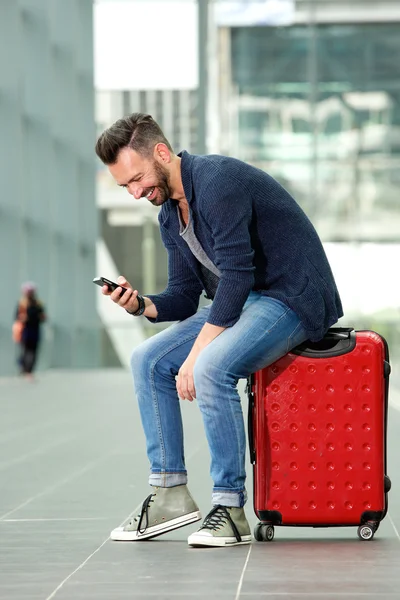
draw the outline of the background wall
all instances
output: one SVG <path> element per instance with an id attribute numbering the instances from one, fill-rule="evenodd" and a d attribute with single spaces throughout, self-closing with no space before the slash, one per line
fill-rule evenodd
<path id="1" fill-rule="evenodd" d="M 37 283 L 40 297 L 46 306 L 49 322 L 46 326 L 41 365 L 53 367 L 86 367 L 99 365 L 98 336 L 98 320 L 95 307 L 95 287 L 91 281 L 95 273 L 95 245 L 98 228 L 98 219 L 95 201 L 95 161 L 93 148 L 95 139 L 93 73 L 93 8 L 91 0 L 1 0 L 0 32 L 0 255 L 2 286 L 0 297 L 0 374 L 15 373 L 15 354 L 11 339 L 11 325 L 22 282 L 30 279 Z"/>

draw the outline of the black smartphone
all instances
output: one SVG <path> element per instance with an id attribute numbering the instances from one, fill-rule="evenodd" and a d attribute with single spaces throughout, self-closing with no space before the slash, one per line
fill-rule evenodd
<path id="1" fill-rule="evenodd" d="M 93 283 L 102 287 L 105 285 L 113 292 L 116 288 L 120 287 L 122 289 L 121 296 L 124 294 L 127 289 L 119 284 L 108 279 L 104 277 L 97 277 L 93 279 Z"/>

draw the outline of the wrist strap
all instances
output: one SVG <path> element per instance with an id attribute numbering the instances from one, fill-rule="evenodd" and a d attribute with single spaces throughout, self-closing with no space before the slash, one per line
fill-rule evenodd
<path id="1" fill-rule="evenodd" d="M 138 294 L 137 297 L 138 302 L 139 306 L 137 311 L 133 313 L 128 311 L 127 312 L 133 316 L 141 316 L 145 311 L 146 306 L 145 305 L 144 297 Z"/>

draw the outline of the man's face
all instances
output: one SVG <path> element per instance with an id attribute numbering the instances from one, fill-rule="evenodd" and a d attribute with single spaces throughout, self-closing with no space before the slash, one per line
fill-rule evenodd
<path id="1" fill-rule="evenodd" d="M 109 171 L 119 186 L 126 188 L 129 193 L 137 199 L 144 197 L 148 199 L 154 206 L 160 206 L 172 196 L 170 185 L 169 173 L 166 167 L 154 159 L 147 159 L 141 156 L 136 152 L 129 148 L 125 148 L 119 153 L 117 162 L 112 165 L 108 165 Z"/>

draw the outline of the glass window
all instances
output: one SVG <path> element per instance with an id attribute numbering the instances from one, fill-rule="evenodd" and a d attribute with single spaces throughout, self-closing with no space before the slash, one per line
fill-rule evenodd
<path id="1" fill-rule="evenodd" d="M 231 29 L 232 105 L 237 117 L 236 147 L 231 150 L 233 154 L 271 173 L 291 192 L 313 220 L 324 240 L 400 240 L 400 204 L 397 193 L 400 168 L 400 80 L 399 76 L 400 24 L 354 24 L 280 27 L 245 27 Z"/>

